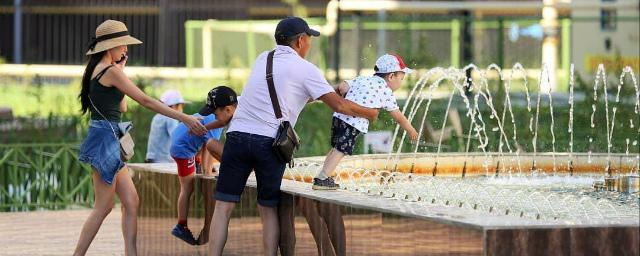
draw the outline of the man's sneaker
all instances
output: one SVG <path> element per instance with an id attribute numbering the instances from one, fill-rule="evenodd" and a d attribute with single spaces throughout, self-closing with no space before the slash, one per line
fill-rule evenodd
<path id="1" fill-rule="evenodd" d="M 193 235 L 189 229 L 179 224 L 176 224 L 173 229 L 171 233 L 176 237 L 191 245 L 197 245 L 198 243 L 193 236 Z"/>
<path id="2" fill-rule="evenodd" d="M 333 178 L 329 177 L 325 179 L 314 178 L 314 180 L 312 188 L 314 190 L 336 190 L 340 188 L 339 184 L 336 184 Z"/>

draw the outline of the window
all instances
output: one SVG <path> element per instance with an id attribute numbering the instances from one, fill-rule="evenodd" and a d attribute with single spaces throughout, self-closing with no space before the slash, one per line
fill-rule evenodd
<path id="1" fill-rule="evenodd" d="M 616 9 L 612 9 L 603 8 L 601 10 L 600 23 L 602 32 L 603 31 L 614 31 L 616 30 L 617 20 L 617 13 Z"/>

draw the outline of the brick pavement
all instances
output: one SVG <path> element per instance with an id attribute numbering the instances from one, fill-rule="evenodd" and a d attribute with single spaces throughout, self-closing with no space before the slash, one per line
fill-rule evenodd
<path id="1" fill-rule="evenodd" d="M 79 210 L 44 211 L 0 213 L 0 255 L 14 256 L 31 255 L 37 256 L 42 255 L 72 255 L 83 224 L 90 213 L 91 209 L 77 209 Z M 123 255 L 124 247 L 120 224 L 121 213 L 118 206 L 107 216 L 86 255 Z"/>

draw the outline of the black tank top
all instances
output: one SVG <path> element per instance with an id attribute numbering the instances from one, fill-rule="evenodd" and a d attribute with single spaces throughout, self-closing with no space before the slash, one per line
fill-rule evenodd
<path id="1" fill-rule="evenodd" d="M 97 74 L 90 82 L 90 89 L 89 96 L 94 105 L 91 107 L 91 120 L 104 120 L 105 118 L 110 121 L 116 122 L 120 122 L 122 114 L 120 110 L 120 103 L 125 95 L 115 87 L 106 87 L 99 83 L 100 79 L 109 68 L 114 66 L 110 65 Z M 102 115 L 101 115 L 93 108 L 95 106 Z"/>

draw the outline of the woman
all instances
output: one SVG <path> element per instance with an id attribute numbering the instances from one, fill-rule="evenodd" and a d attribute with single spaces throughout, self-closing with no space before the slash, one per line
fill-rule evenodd
<path id="1" fill-rule="evenodd" d="M 127 78 L 123 70 L 127 60 L 127 45 L 143 43 L 137 39 L 130 36 L 124 23 L 108 19 L 96 28 L 96 36 L 93 40 L 87 53 L 89 60 L 82 81 L 82 87 L 79 97 L 82 106 L 81 110 L 83 114 L 90 112 L 91 117 L 88 134 L 81 146 L 80 153 L 80 160 L 91 165 L 93 170 L 92 175 L 95 193 L 95 202 L 93 210 L 83 226 L 74 255 L 84 255 L 100 227 L 105 217 L 109 214 L 113 207 L 113 196 L 117 193 L 122 205 L 122 230 L 124 238 L 126 255 L 136 255 L 137 211 L 139 199 L 136 189 L 129 174 L 126 164 L 120 159 L 119 132 L 117 124 L 121 121 L 121 113 L 126 110 L 125 94 L 142 105 L 158 113 L 184 122 L 193 134 L 203 134 L 207 131 L 197 118 L 179 112 L 148 96 Z"/>

